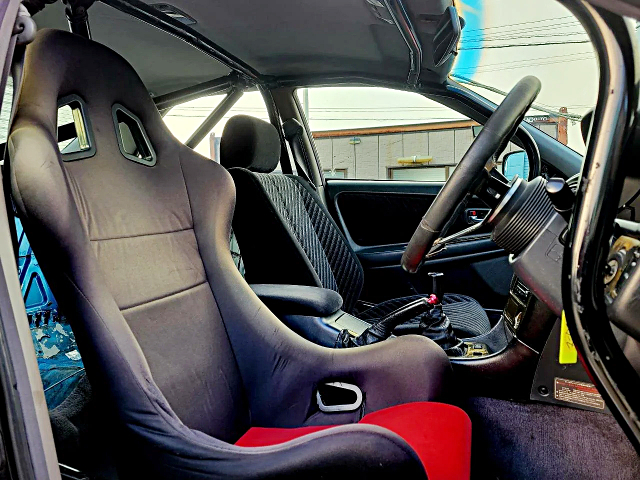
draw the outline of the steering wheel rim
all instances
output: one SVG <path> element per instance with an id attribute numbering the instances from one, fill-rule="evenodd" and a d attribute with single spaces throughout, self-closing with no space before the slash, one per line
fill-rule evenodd
<path id="1" fill-rule="evenodd" d="M 461 160 L 451 176 L 428 209 L 414 233 L 402 257 L 401 264 L 404 270 L 410 273 L 417 273 L 425 256 L 439 237 L 449 218 L 466 196 L 482 179 L 482 171 L 495 153 L 503 148 L 513 135 L 536 98 L 541 88 L 541 82 L 535 76 L 526 76 L 516 84 L 489 118 Z"/>

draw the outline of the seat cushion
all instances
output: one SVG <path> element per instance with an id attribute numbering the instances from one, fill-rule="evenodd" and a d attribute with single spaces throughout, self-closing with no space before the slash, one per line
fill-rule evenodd
<path id="1" fill-rule="evenodd" d="M 488 332 L 491 328 L 490 322 L 486 313 L 480 304 L 474 299 L 468 296 L 456 294 L 445 294 L 443 300 L 443 311 L 447 315 L 456 334 L 460 338 L 470 338 L 479 336 Z M 415 295 L 387 300 L 365 310 L 353 313 L 359 318 L 369 323 L 374 323 L 383 317 L 403 306 L 413 301 L 430 295 Z M 409 323 L 420 323 L 420 315 L 409 321 Z"/>
<path id="2" fill-rule="evenodd" d="M 458 407 L 434 402 L 415 402 L 387 408 L 365 415 L 358 423 L 377 425 L 392 431 L 402 437 L 416 452 L 423 464 L 430 480 L 444 479 L 449 480 L 457 480 L 468 479 L 470 474 L 471 438 L 471 422 L 466 413 Z M 296 428 L 266 428 L 252 427 L 236 442 L 236 446 L 253 447 L 280 444 L 321 430 L 332 428 L 332 426 L 313 426 Z"/>

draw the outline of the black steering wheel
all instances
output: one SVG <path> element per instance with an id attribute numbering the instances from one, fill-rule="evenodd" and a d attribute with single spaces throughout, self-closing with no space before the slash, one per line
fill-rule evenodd
<path id="1" fill-rule="evenodd" d="M 494 155 L 505 147 L 513 135 L 536 98 L 541 88 L 541 83 L 535 76 L 527 76 L 516 84 L 489 118 L 424 216 L 414 233 L 402 257 L 401 264 L 406 272 L 415 273 L 419 268 L 424 258 L 441 234 L 451 216 L 469 193 L 480 188 L 489 175 L 483 175 L 483 168 L 489 173 L 495 166 Z"/>

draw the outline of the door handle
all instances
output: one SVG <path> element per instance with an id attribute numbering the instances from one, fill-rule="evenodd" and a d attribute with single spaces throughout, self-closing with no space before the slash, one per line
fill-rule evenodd
<path id="1" fill-rule="evenodd" d="M 486 208 L 472 208 L 465 210 L 465 219 L 468 225 L 472 225 L 481 222 L 486 218 L 490 211 L 490 209 Z"/>

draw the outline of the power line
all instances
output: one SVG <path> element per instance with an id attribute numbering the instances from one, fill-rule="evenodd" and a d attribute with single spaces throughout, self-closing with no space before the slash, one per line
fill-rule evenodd
<path id="1" fill-rule="evenodd" d="M 475 47 L 460 47 L 459 50 L 473 50 L 496 49 L 506 48 L 523 47 L 532 47 L 545 46 L 556 45 L 579 44 L 583 44 L 590 43 L 589 39 L 582 41 L 545 42 L 535 43 L 524 43 L 516 44 L 494 45 L 487 45 Z"/>
<path id="2" fill-rule="evenodd" d="M 475 71 L 476 69 L 480 69 L 486 67 L 498 66 L 499 67 L 504 66 L 508 66 L 516 64 L 520 64 L 523 66 L 529 66 L 530 63 L 549 59 L 570 58 L 574 58 L 579 55 L 589 55 L 591 59 L 596 57 L 590 52 L 577 52 L 577 53 L 557 55 L 549 55 L 527 59 L 503 62 L 482 64 L 478 64 L 477 67 L 465 67 L 459 70 L 470 70 Z M 460 71 L 456 70 L 458 72 Z"/>
<path id="3" fill-rule="evenodd" d="M 492 92 L 497 93 L 505 97 L 508 93 L 494 87 L 478 82 L 456 74 L 451 74 L 450 76 L 457 79 L 461 83 L 479 87 Z M 551 109 L 550 107 L 534 103 L 531 106 L 532 109 L 547 113 L 556 116 L 578 121 L 582 119 L 582 115 L 558 112 Z"/>
<path id="4" fill-rule="evenodd" d="M 562 25 L 557 25 L 551 26 L 548 28 L 542 28 L 522 31 L 500 32 L 490 33 L 479 35 L 462 35 L 461 40 L 463 41 L 479 41 L 485 39 L 490 39 L 499 38 L 507 36 L 544 35 L 555 35 L 561 32 L 564 34 L 585 34 L 584 30 L 578 29 L 579 25 Z"/>
<path id="5" fill-rule="evenodd" d="M 556 30 L 560 28 L 571 29 L 575 29 L 582 28 L 581 24 L 577 21 L 573 22 L 564 22 L 525 29 L 506 30 L 499 32 L 473 33 L 465 32 L 463 29 L 462 36 L 463 39 L 478 38 L 495 35 L 504 35 L 523 34 L 529 32 L 542 32 L 552 30 Z"/>
<path id="6" fill-rule="evenodd" d="M 549 39 L 555 37 L 580 36 L 587 37 L 586 33 L 582 32 L 567 32 L 563 33 L 554 34 L 538 35 L 517 35 L 497 37 L 486 38 L 486 37 L 475 40 L 476 39 L 468 40 L 463 40 L 462 43 L 463 45 L 467 43 L 477 43 L 492 42 L 512 40 L 526 39 L 533 38 L 545 38 Z"/>
<path id="7" fill-rule="evenodd" d="M 486 30 L 500 28 L 506 28 L 510 27 L 523 25 L 528 24 L 534 24 L 546 22 L 551 21 L 557 21 L 569 18 L 575 19 L 574 15 L 569 15 L 561 17 L 544 19 L 539 20 L 523 22 L 508 24 L 493 26 L 476 29 L 466 30 L 469 32 Z"/>
<path id="8" fill-rule="evenodd" d="M 543 61 L 518 65 L 510 65 L 503 67 L 487 68 L 483 69 L 479 67 L 478 69 L 468 68 L 463 68 L 455 73 L 488 73 L 500 71 L 514 70 L 532 67 L 561 64 L 572 62 L 593 60 L 596 57 L 590 56 L 585 56 L 585 57 L 556 60 Z"/>

